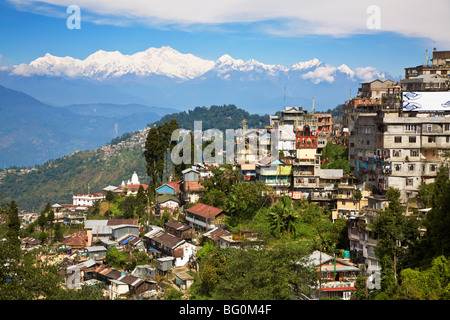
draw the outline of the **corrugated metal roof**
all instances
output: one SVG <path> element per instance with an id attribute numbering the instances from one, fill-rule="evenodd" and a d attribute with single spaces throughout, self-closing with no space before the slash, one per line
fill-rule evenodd
<path id="1" fill-rule="evenodd" d="M 120 278 L 122 274 L 119 270 L 113 269 L 108 269 L 108 272 L 104 273 L 101 273 L 107 276 L 108 278 L 112 279 L 116 279 Z"/>
<path id="2" fill-rule="evenodd" d="M 167 226 L 174 229 L 179 230 L 186 230 L 190 228 L 190 227 L 182 223 L 175 220 L 170 220 L 165 223 L 165 226 Z"/>
<path id="3" fill-rule="evenodd" d="M 151 239 L 159 243 L 168 248 L 174 249 L 175 248 L 181 244 L 185 242 L 185 240 L 183 240 L 175 236 L 164 231 L 161 231 L 149 237 Z"/>
<path id="4" fill-rule="evenodd" d="M 90 247 L 86 247 L 86 250 L 89 252 L 106 251 L 107 249 L 103 246 L 92 246 Z"/>
<path id="5" fill-rule="evenodd" d="M 201 203 L 197 203 L 192 207 L 188 209 L 186 209 L 186 211 L 206 218 L 213 218 L 217 216 L 219 214 L 223 212 L 223 210 L 219 208 L 214 207 Z"/>
<path id="6" fill-rule="evenodd" d="M 127 225 L 139 225 L 139 223 L 137 219 L 108 219 L 110 220 L 106 220 L 108 226 Z"/>

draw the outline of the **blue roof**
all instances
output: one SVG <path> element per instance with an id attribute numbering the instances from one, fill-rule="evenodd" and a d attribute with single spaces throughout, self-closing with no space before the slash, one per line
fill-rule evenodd
<path id="1" fill-rule="evenodd" d="M 169 193 L 173 194 L 175 193 L 175 189 L 172 186 L 165 184 L 155 189 L 156 193 Z"/>

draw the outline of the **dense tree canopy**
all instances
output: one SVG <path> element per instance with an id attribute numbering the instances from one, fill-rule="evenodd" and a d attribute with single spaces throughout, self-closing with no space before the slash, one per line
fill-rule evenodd
<path id="1" fill-rule="evenodd" d="M 332 143 L 333 142 L 328 142 L 322 151 L 322 156 L 321 158 L 324 162 L 321 167 L 324 169 L 343 169 L 347 173 L 351 172 L 348 157 L 348 148 L 344 146 Z"/>

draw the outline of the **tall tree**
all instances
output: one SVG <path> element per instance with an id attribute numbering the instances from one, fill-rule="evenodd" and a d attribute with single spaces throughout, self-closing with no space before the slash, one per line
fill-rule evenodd
<path id="1" fill-rule="evenodd" d="M 425 236 L 426 251 L 428 252 L 428 256 L 435 257 L 442 255 L 450 255 L 450 231 L 450 190 L 449 169 L 441 165 L 438 174 L 434 183 L 434 192 L 431 198 L 431 210 L 426 214 L 425 225 L 427 230 Z"/>
<path id="2" fill-rule="evenodd" d="M 9 208 L 7 217 L 8 229 L 6 236 L 7 241 L 14 247 L 19 247 L 20 245 L 19 235 L 20 227 L 20 221 L 18 215 L 18 207 L 15 201 L 11 201 L 10 205 L 9 203 Z"/>
<path id="3" fill-rule="evenodd" d="M 358 188 L 354 190 L 353 194 L 353 198 L 357 201 L 358 201 L 358 210 L 360 210 L 360 202 L 362 198 L 362 193 L 360 189 Z"/>
<path id="4" fill-rule="evenodd" d="M 174 118 L 171 121 L 159 126 L 150 128 L 146 140 L 144 154 L 146 161 L 147 174 L 151 177 L 151 189 L 156 188 L 157 184 L 163 179 L 163 173 L 169 171 L 168 164 L 171 151 L 176 144 L 176 141 L 171 140 L 173 132 L 177 129 L 179 129 L 178 123 Z M 172 172 L 176 172 L 175 168 Z"/>
<path id="5" fill-rule="evenodd" d="M 398 272 L 399 268 L 398 263 L 404 257 L 407 252 L 407 248 L 409 244 L 417 239 L 418 234 L 417 225 L 414 225 L 414 220 L 406 218 L 403 214 L 403 209 L 400 203 L 400 190 L 390 187 L 386 193 L 386 196 L 389 202 L 388 206 L 379 216 L 375 218 L 372 226 L 378 237 L 377 247 L 375 248 L 375 252 L 380 264 L 384 277 L 385 289 L 393 284 L 395 288 L 398 284 Z"/>
<path id="6" fill-rule="evenodd" d="M 114 193 L 110 190 L 106 193 L 105 199 L 108 203 L 108 211 L 110 210 L 110 206 L 112 201 L 114 201 L 115 197 Z"/>

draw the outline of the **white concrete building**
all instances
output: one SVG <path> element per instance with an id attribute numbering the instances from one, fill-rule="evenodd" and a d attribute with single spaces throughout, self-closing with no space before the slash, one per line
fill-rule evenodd
<path id="1" fill-rule="evenodd" d="M 73 196 L 73 205 L 86 207 L 90 207 L 93 206 L 94 202 L 97 201 L 102 201 L 105 199 L 105 195 L 101 193 L 94 193 L 96 194 L 92 194 L 82 195 L 78 194 Z"/>

